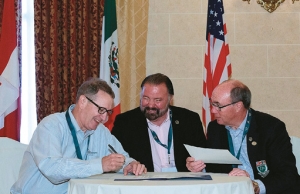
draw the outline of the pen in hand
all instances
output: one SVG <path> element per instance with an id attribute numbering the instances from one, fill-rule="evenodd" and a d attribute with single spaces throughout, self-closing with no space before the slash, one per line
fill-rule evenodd
<path id="1" fill-rule="evenodd" d="M 109 144 L 108 145 L 109 147 L 113 153 L 117 154 L 116 150 Z"/>
<path id="2" fill-rule="evenodd" d="M 117 154 L 117 152 L 109 143 L 108 145 L 109 147 L 113 153 Z M 126 160 L 124 158 L 124 162 L 123 165 L 124 165 Z"/>

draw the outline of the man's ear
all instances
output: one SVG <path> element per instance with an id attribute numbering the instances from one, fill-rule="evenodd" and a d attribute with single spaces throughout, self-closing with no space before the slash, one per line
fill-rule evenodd
<path id="1" fill-rule="evenodd" d="M 173 105 L 173 95 L 170 95 L 169 97 L 169 101 L 170 105 Z"/>
<path id="2" fill-rule="evenodd" d="M 244 106 L 242 101 L 240 101 L 235 104 L 237 108 L 237 111 L 241 110 Z"/>
<path id="3" fill-rule="evenodd" d="M 80 108 L 84 108 L 86 106 L 87 102 L 87 98 L 83 95 L 81 95 L 78 100 L 77 104 L 78 104 Z"/>

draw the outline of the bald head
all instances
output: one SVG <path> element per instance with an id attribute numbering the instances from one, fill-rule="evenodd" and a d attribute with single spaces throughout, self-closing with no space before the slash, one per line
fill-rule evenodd
<path id="1" fill-rule="evenodd" d="M 250 106 L 251 100 L 251 93 L 248 87 L 241 82 L 237 80 L 226 80 L 217 86 L 214 90 L 211 97 L 211 104 L 212 106 L 211 111 L 214 115 L 215 119 L 217 120 L 218 124 L 223 125 L 229 126 L 235 129 L 237 129 L 243 121 L 247 113 Z"/>
<path id="2" fill-rule="evenodd" d="M 251 100 L 251 92 L 247 86 L 238 80 L 230 79 L 231 80 L 227 80 L 218 85 L 214 90 L 212 96 L 212 98 L 217 96 L 223 98 L 230 98 L 231 100 L 231 102 L 235 102 L 240 101 L 243 103 L 245 109 L 249 109 L 250 108 Z"/>

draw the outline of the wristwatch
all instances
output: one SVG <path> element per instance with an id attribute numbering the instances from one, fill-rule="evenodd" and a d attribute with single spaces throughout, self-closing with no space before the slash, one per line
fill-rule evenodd
<path id="1" fill-rule="evenodd" d="M 259 194 L 260 193 L 260 189 L 258 183 L 252 180 L 253 188 L 254 188 L 254 192 L 255 194 Z"/>

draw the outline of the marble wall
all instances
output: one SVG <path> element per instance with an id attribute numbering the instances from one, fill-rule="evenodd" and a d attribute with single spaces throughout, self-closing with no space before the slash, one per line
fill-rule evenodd
<path id="1" fill-rule="evenodd" d="M 228 33 L 228 39 L 232 69 L 232 78 L 241 80 L 252 90 L 252 108 L 269 113 L 285 122 L 289 134 L 300 137 L 300 1 L 295 1 L 294 5 L 291 0 L 287 0 L 272 13 L 265 11 L 255 0 L 251 0 L 249 4 L 241 0 L 223 0 Z M 175 91 L 174 105 L 189 108 L 201 114 L 202 102 L 202 75 L 204 59 L 206 26 L 207 0 L 149 0 L 149 16 L 146 58 L 146 74 L 160 72 L 169 76 L 173 82 Z"/>

